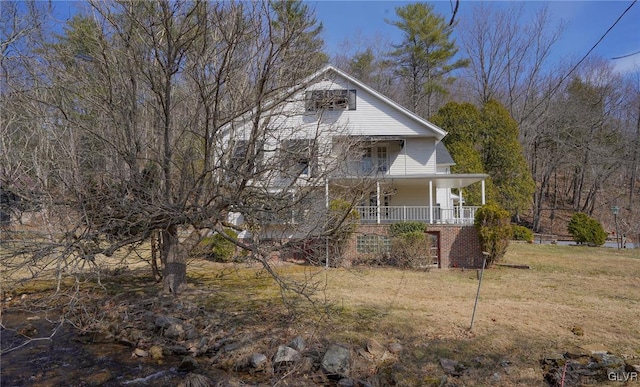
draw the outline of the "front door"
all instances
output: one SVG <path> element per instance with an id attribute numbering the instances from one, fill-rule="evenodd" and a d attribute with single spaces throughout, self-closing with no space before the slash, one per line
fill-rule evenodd
<path id="1" fill-rule="evenodd" d="M 431 264 L 441 269 L 440 248 L 440 231 L 427 231 L 427 237 L 429 244 L 429 257 L 432 259 Z"/>

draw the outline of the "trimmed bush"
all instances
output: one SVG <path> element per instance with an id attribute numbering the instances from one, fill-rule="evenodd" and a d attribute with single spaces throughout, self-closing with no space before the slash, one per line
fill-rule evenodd
<path id="1" fill-rule="evenodd" d="M 525 241 L 531 243 L 533 242 L 534 238 L 533 232 L 529 229 L 523 226 L 517 225 L 512 225 L 512 235 L 513 233 L 512 239 L 514 240 L 521 241 Z"/>
<path id="2" fill-rule="evenodd" d="M 575 213 L 571 218 L 568 224 L 567 229 L 570 234 L 578 244 L 585 244 L 599 246 L 603 245 L 606 240 L 607 234 L 600 223 L 596 220 L 583 213 Z"/>
<path id="3" fill-rule="evenodd" d="M 510 223 L 510 215 L 508 211 L 500 207 L 496 204 L 487 204 L 478 209 L 475 216 L 475 225 L 479 235 L 482 250 L 488 253 L 487 264 L 488 266 L 500 260 L 506 252 L 512 233 L 512 229 Z"/>
<path id="4" fill-rule="evenodd" d="M 403 222 L 399 223 L 395 223 L 390 226 L 390 234 L 393 236 L 398 236 L 404 234 L 415 232 L 419 232 L 423 233 L 427 231 L 426 230 L 427 225 L 425 223 L 417 222 Z"/>
<path id="5" fill-rule="evenodd" d="M 404 222 L 391 224 L 390 228 L 392 251 L 390 255 L 390 264 L 402 268 L 425 268 L 429 261 L 429 241 L 425 235 L 427 224 L 419 222 Z"/>

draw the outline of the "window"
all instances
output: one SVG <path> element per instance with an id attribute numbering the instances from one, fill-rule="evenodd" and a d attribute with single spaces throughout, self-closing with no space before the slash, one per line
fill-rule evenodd
<path id="1" fill-rule="evenodd" d="M 356 90 L 337 89 L 335 90 L 319 90 L 307 91 L 305 95 L 305 106 L 307 111 L 328 110 L 356 110 Z"/>
<path id="2" fill-rule="evenodd" d="M 317 167 L 317 148 L 314 141 L 310 139 L 292 139 L 283 141 L 281 151 L 282 153 L 281 158 L 285 171 L 293 177 L 305 176 L 307 177 L 312 176 L 318 171 L 314 171 Z"/>
<path id="3" fill-rule="evenodd" d="M 379 173 L 379 172 L 384 173 L 388 172 L 389 167 L 387 146 L 376 146 L 370 147 L 362 148 L 361 164 L 359 172 L 365 174 L 365 175 Z"/>
<path id="4" fill-rule="evenodd" d="M 380 172 L 387 172 L 388 170 L 388 164 L 387 147 L 385 146 L 378 146 L 377 149 L 377 171 Z"/>
<path id="5" fill-rule="evenodd" d="M 250 147 L 249 140 L 239 139 L 241 140 L 235 140 L 230 159 L 230 167 L 233 172 L 240 172 L 245 171 L 250 173 L 254 173 L 258 171 L 261 164 L 262 152 L 254 149 L 252 157 L 248 154 Z M 242 168 L 245 165 L 252 165 L 252 169 L 246 170 Z"/>
<path id="6" fill-rule="evenodd" d="M 356 241 L 356 249 L 358 253 L 387 253 L 391 251 L 391 243 L 390 239 L 386 236 L 376 235 L 358 235 Z"/>

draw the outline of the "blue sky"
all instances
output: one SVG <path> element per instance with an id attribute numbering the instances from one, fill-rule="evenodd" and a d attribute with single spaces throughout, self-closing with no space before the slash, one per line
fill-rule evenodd
<path id="1" fill-rule="evenodd" d="M 618 1 L 523 1 L 524 11 L 523 20 L 530 20 L 537 10 L 546 5 L 550 8 L 554 24 L 564 20 L 566 30 L 556 47 L 554 60 L 558 61 L 565 59 L 575 63 L 584 56 L 617 19 L 633 2 L 632 0 Z M 323 23 L 326 48 L 332 56 L 341 51 L 342 43 L 348 38 L 358 37 L 381 40 L 387 39 L 395 43 L 400 42 L 400 35 L 397 28 L 386 23 L 384 19 L 396 19 L 395 8 L 412 2 L 401 1 L 354 0 L 349 1 L 318 0 L 308 2 L 316 11 L 316 18 Z M 640 51 L 640 3 L 636 3 L 631 8 L 599 44 L 590 55 L 609 59 Z M 620 72 L 629 72 L 636 66 L 640 69 L 640 53 L 631 57 L 611 61 Z M 431 1 L 436 11 L 447 20 L 452 16 L 452 1 Z M 461 0 L 456 18 L 458 21 L 471 16 L 476 1 Z M 491 1 L 490 6 L 505 7 L 512 4 L 506 1 Z"/>

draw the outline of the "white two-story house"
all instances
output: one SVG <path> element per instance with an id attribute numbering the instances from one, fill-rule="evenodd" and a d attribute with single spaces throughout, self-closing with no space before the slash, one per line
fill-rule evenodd
<path id="1" fill-rule="evenodd" d="M 344 198 L 354 186 L 366 191 L 354 206 L 358 213 L 360 225 L 348 250 L 351 255 L 369 252 L 385 242 L 387 225 L 397 222 L 416 221 L 427 223 L 433 242 L 432 247 L 438 266 L 476 266 L 482 262 L 482 257 L 473 225 L 476 207 L 464 205 L 464 188 L 472 184 L 481 184 L 483 193 L 482 200 L 484 205 L 484 181 L 488 176 L 484 174 L 451 174 L 450 169 L 454 162 L 441 140 L 448 134 L 444 130 L 417 115 L 335 67 L 327 66 L 309 78 L 307 86 L 290 99 L 289 105 L 269 114 L 271 133 L 263 143 L 265 157 L 280 157 L 279 165 L 287 164 L 291 174 L 285 174 L 281 170 L 265 176 L 258 184 L 269 185 L 273 191 L 287 189 L 294 198 L 298 188 L 313 185 L 317 190 L 316 201 L 327 208 L 331 199 L 337 196 Z M 247 128 L 239 128 L 244 140 L 237 140 L 236 148 L 242 157 L 246 151 Z M 289 228 L 291 237 L 305 226 L 290 222 L 279 229 Z M 243 219 L 241 211 L 231 217 L 235 223 L 241 224 Z"/>

